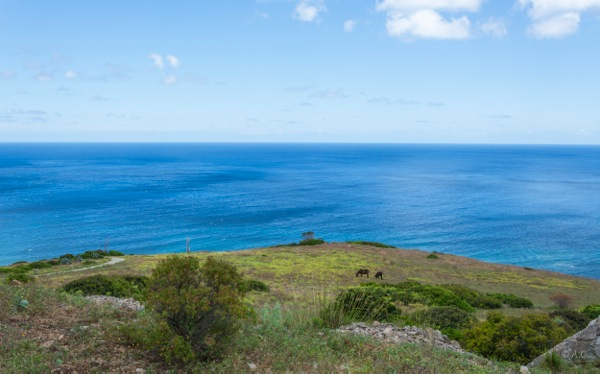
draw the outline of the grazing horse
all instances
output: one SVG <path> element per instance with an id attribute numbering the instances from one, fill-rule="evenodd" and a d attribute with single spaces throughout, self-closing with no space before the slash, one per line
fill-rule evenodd
<path id="1" fill-rule="evenodd" d="M 369 279 L 369 277 L 370 271 L 367 269 L 359 269 L 356 274 L 356 276 L 357 278 L 360 274 L 361 278 L 364 273 Z"/>
<path id="2" fill-rule="evenodd" d="M 383 280 L 383 273 L 380 271 L 378 271 L 375 275 L 376 280 L 378 278 L 382 280 Z"/>

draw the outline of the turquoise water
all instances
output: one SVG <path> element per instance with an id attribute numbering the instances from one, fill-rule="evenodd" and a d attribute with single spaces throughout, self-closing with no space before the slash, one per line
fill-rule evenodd
<path id="1" fill-rule="evenodd" d="M 327 241 L 365 240 L 384 242 L 395 246 L 451 253 L 490 261 L 552 270 L 600 279 L 600 147 L 534 146 L 264 144 L 0 144 L 0 264 L 39 259 L 104 247 L 108 240 L 110 248 L 136 254 L 184 252 L 186 238 L 190 237 L 192 250 L 233 250 L 300 241 L 302 232 L 311 230 Z"/>

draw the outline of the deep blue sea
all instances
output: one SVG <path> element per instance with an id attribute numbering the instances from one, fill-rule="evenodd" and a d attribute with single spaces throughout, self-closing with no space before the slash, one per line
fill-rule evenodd
<path id="1" fill-rule="evenodd" d="M 236 250 L 300 241 L 302 232 L 311 230 L 327 241 L 369 240 L 404 247 L 456 254 L 494 262 L 541 268 L 600 279 L 600 147 L 566 146 L 384 145 L 328 144 L 0 144 L 0 264 L 51 258 L 66 253 L 77 253 L 106 246 L 128 253 L 143 254 L 183 252 L 188 236 L 193 250 Z"/>

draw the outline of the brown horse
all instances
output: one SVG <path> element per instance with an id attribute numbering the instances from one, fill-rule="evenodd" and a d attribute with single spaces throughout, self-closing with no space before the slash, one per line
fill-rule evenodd
<path id="1" fill-rule="evenodd" d="M 359 269 L 356 274 L 356 276 L 357 278 L 360 274 L 361 278 L 364 273 L 369 279 L 369 277 L 370 271 L 367 269 Z"/>
<path id="2" fill-rule="evenodd" d="M 383 273 L 380 271 L 378 271 L 375 275 L 376 280 L 378 278 L 382 280 L 383 280 Z"/>

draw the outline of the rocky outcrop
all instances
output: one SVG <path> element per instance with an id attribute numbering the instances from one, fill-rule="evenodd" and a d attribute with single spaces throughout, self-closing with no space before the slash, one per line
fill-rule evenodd
<path id="1" fill-rule="evenodd" d="M 430 344 L 442 348 L 458 352 L 464 353 L 458 342 L 452 341 L 446 336 L 439 331 L 429 328 L 422 329 L 417 327 L 407 326 L 400 328 L 391 324 L 383 324 L 376 322 L 369 326 L 364 323 L 354 323 L 351 325 L 341 327 L 337 330 L 343 333 L 349 333 L 370 336 L 381 341 L 390 342 L 398 344 L 403 343 L 419 343 Z"/>
<path id="2" fill-rule="evenodd" d="M 99 304 L 109 304 L 115 307 L 133 310 L 135 311 L 144 309 L 144 306 L 134 299 L 132 298 L 119 298 L 110 296 L 96 295 L 86 296 L 86 298 L 92 302 Z"/>
<path id="3" fill-rule="evenodd" d="M 579 332 L 560 343 L 549 351 L 533 360 L 528 366 L 533 367 L 537 366 L 544 362 L 544 357 L 553 351 L 557 353 L 563 360 L 569 363 L 578 363 L 592 361 L 600 359 L 600 318 L 589 323 L 585 329 Z"/>

